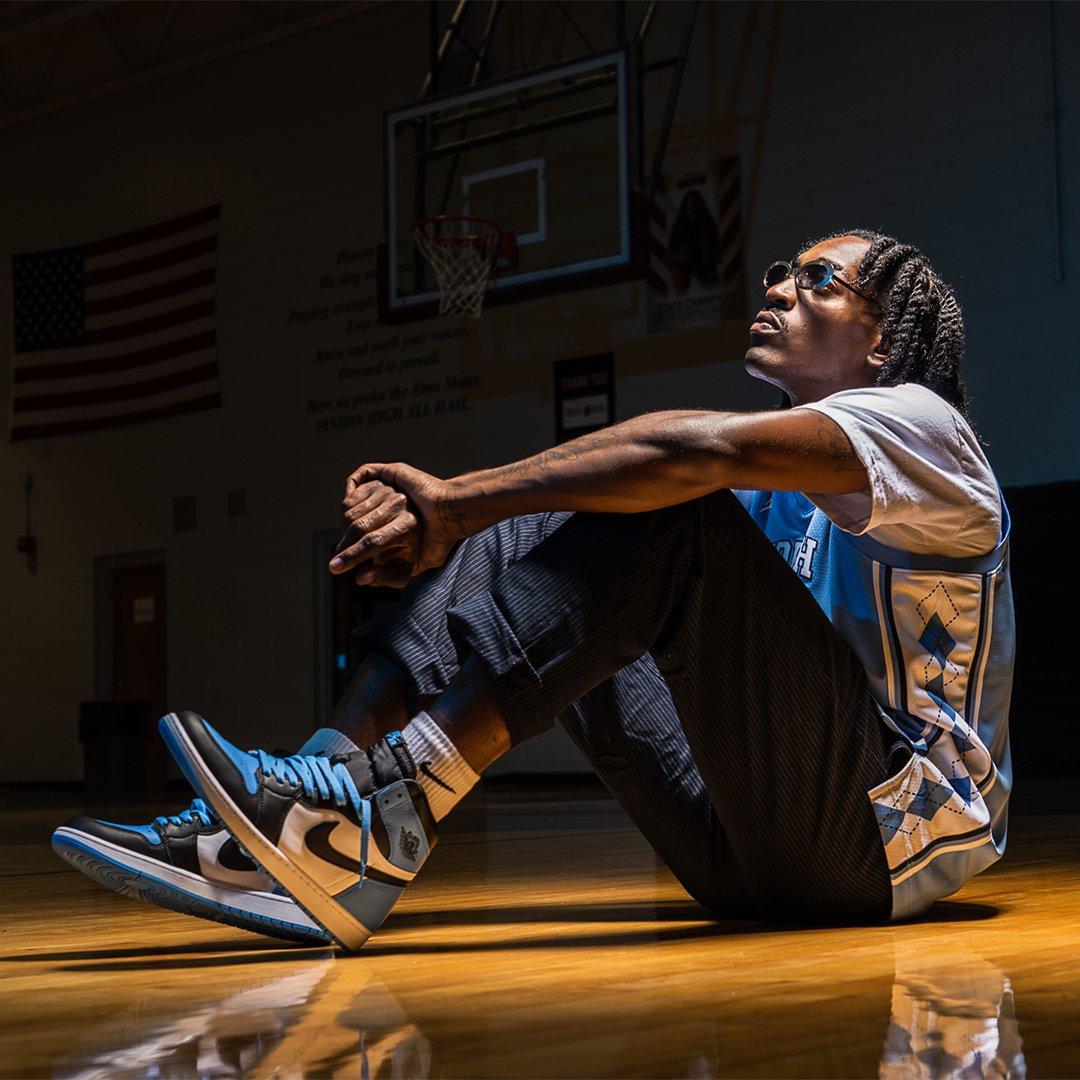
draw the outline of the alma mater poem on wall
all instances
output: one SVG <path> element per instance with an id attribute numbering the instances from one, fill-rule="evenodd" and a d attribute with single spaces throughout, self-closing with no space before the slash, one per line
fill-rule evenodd
<path id="1" fill-rule="evenodd" d="M 376 318 L 374 247 L 336 251 L 333 271 L 319 276 L 317 299 L 311 304 L 290 308 L 285 323 L 289 330 L 311 332 L 307 337 L 312 390 L 305 399 L 304 413 L 313 420 L 315 434 L 394 424 L 466 411 L 470 408 L 469 391 L 481 386 L 481 377 L 448 370 L 446 353 L 454 354 L 453 344 L 468 331 L 458 324 L 420 324 L 406 329 L 378 325 Z"/>

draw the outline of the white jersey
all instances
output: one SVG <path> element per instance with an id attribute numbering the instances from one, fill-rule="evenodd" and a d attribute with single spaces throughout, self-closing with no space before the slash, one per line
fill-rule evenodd
<path id="1" fill-rule="evenodd" d="M 1011 772 L 1007 726 L 1015 645 L 1013 610 L 1008 567 L 1008 513 L 992 471 L 971 428 L 956 410 L 926 387 L 906 385 L 841 391 L 806 407 L 831 417 L 845 431 L 868 474 L 871 491 L 841 496 L 740 490 L 734 493 L 810 591 L 864 665 L 885 723 L 910 743 L 914 755 L 902 771 L 868 793 L 878 820 L 892 882 L 894 920 L 919 914 L 997 860 L 1004 851 Z"/>

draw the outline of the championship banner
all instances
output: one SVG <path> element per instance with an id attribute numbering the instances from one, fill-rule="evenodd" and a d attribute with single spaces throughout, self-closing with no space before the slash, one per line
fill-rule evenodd
<path id="1" fill-rule="evenodd" d="M 740 159 L 732 156 L 666 177 L 650 212 L 647 332 L 662 333 L 715 324 L 726 318 L 741 318 L 745 313 L 744 251 L 741 214 Z"/>

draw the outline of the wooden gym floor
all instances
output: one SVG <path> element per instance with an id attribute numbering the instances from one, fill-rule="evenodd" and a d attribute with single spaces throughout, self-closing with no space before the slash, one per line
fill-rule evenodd
<path id="1" fill-rule="evenodd" d="M 500 1077 L 725 1076 L 884 1077 L 1000 1076 L 1064 1077 L 1080 1075 L 1080 824 L 1074 786 L 1058 785 L 1049 803 L 1014 816 L 1007 859 L 915 924 L 873 928 L 782 928 L 748 922 L 711 923 L 686 897 L 612 802 L 591 788 L 509 790 L 498 786 L 477 790 L 448 822 L 441 843 L 408 895 L 361 956 L 336 958 L 331 950 L 290 945 L 173 914 L 106 892 L 60 862 L 47 845 L 51 827 L 85 807 L 75 796 L 5 795 L 0 802 L 0 1076 L 229 1076 Z M 95 803 L 84 808 L 121 820 L 146 821 L 163 807 Z"/>

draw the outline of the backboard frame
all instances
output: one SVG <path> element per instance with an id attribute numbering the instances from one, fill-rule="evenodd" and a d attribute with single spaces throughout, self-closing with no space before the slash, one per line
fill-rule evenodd
<path id="1" fill-rule="evenodd" d="M 485 305 L 515 301 L 643 277 L 647 267 L 647 215 L 641 175 L 640 56 L 634 42 L 585 57 L 486 81 L 474 87 L 446 92 L 384 110 L 384 240 L 378 251 L 379 319 L 389 323 L 432 317 L 437 311 L 437 293 L 434 289 L 411 295 L 403 291 L 395 239 L 404 209 L 399 209 L 396 137 L 403 124 L 432 114 L 473 107 L 487 99 L 609 69 L 614 71 L 613 84 L 617 84 L 616 128 L 618 139 L 618 250 L 604 256 L 558 266 L 493 275 L 485 294 Z M 569 113 L 567 119 L 557 118 L 552 127 L 575 122 Z"/>

